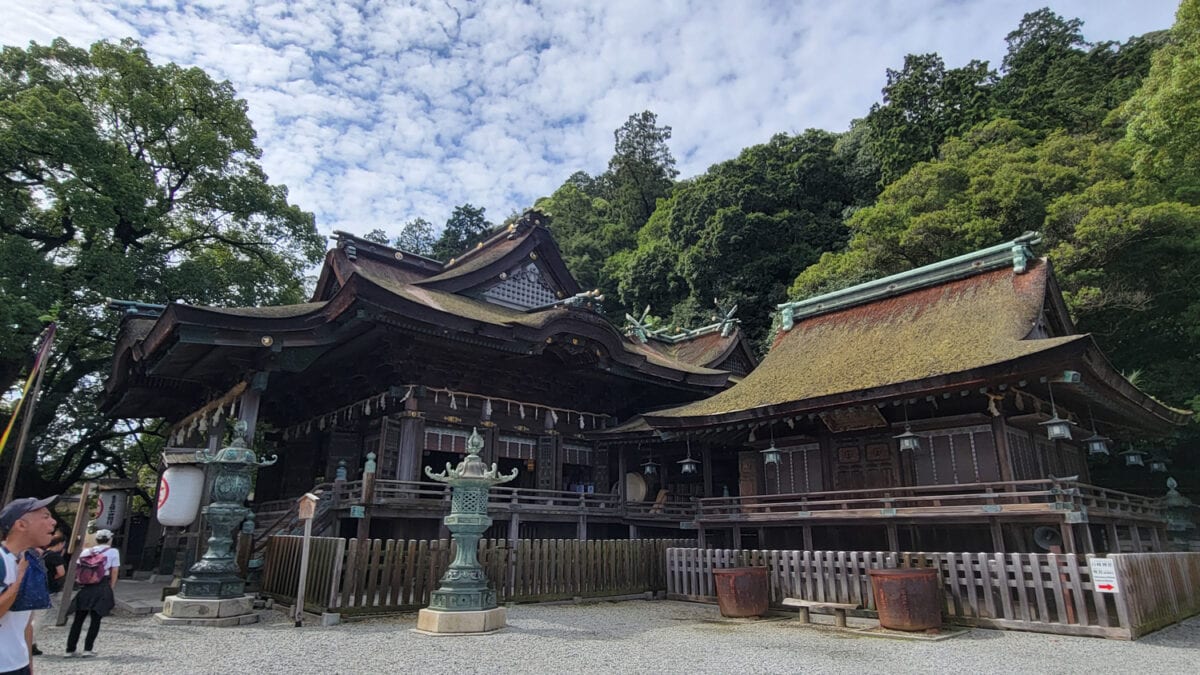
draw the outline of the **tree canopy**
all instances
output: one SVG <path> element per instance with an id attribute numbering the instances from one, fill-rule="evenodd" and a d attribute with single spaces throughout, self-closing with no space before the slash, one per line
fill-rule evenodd
<path id="1" fill-rule="evenodd" d="M 245 105 L 228 82 L 215 82 L 200 69 L 154 64 L 136 41 L 99 42 L 84 50 L 61 40 L 0 51 L 0 309 L 9 329 L 0 340 L 0 366 L 6 383 L 13 383 L 29 362 L 29 348 L 47 318 L 59 321 L 59 335 L 33 422 L 30 448 L 19 480 L 29 494 L 52 494 L 75 482 L 90 465 L 102 465 L 122 476 L 131 472 L 129 454 L 145 438 L 140 427 L 117 426 L 96 410 L 104 371 L 110 366 L 118 318 L 103 309 L 108 297 L 163 304 L 178 301 L 211 305 L 237 306 L 303 301 L 305 267 L 319 260 L 324 251 L 312 215 L 289 203 L 285 187 L 271 184 L 257 161 L 260 155 Z"/>

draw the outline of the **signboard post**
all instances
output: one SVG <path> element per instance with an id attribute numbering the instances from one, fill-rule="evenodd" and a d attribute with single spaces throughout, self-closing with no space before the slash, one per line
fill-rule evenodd
<path id="1" fill-rule="evenodd" d="M 304 527 L 298 589 L 296 598 L 294 619 L 296 628 L 302 626 L 309 555 L 312 524 L 318 497 L 310 493 L 306 494 L 299 498 L 298 510 L 300 519 L 304 521 Z"/>
<path id="2" fill-rule="evenodd" d="M 1106 593 L 1119 593 L 1120 589 L 1115 570 L 1115 564 L 1113 560 L 1102 558 L 1092 558 L 1090 561 L 1090 568 L 1092 583 L 1096 591 Z"/>

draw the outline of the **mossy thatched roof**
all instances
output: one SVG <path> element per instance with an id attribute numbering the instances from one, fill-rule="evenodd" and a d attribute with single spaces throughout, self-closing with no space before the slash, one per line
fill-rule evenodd
<path id="1" fill-rule="evenodd" d="M 790 331 L 781 332 L 761 364 L 736 385 L 705 400 L 647 415 L 649 421 L 722 415 L 969 371 L 1026 356 L 1078 340 L 1088 340 L 1087 336 L 1070 336 L 1042 339 L 1026 339 L 1042 313 L 1049 275 L 1049 265 L 1042 260 L 1022 275 L 1008 267 L 799 321 Z"/>

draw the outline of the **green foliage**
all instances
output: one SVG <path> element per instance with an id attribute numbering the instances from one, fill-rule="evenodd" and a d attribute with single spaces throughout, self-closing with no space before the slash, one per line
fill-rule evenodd
<path id="1" fill-rule="evenodd" d="M 396 248 L 423 256 L 432 256 L 436 240 L 433 231 L 433 225 L 426 219 L 418 217 L 406 222 L 393 242 Z M 479 215 L 482 216 L 482 208 Z"/>
<path id="2" fill-rule="evenodd" d="M 429 254 L 436 260 L 447 261 L 469 250 L 487 238 L 493 226 L 485 217 L 485 209 L 467 203 L 455 207 L 441 235 L 431 246 Z"/>
<path id="3" fill-rule="evenodd" d="M 1013 119 L 1027 128 L 1039 130 L 1065 129 L 1072 132 L 1089 132 L 1097 130 L 1110 111 L 1133 93 L 1148 70 L 1150 54 L 1162 39 L 1153 35 L 1134 38 L 1123 45 L 1109 42 L 1091 44 L 1084 39 L 1081 20 L 1064 18 L 1045 8 L 1025 15 L 1018 28 L 1007 36 L 1008 50 L 1002 65 L 1003 76 L 994 89 L 996 115 Z"/>
<path id="4" fill-rule="evenodd" d="M 656 208 L 657 200 L 669 194 L 676 176 L 675 161 L 666 143 L 671 137 L 671 126 L 658 126 L 656 115 L 649 110 L 630 117 L 614 134 L 615 150 L 603 182 L 618 221 L 630 232 L 635 232 L 645 223 Z"/>
<path id="5" fill-rule="evenodd" d="M 1128 120 L 1127 138 L 1134 153 L 1134 165 L 1137 175 L 1162 183 L 1173 197 L 1191 204 L 1200 204 L 1200 0 L 1185 0 L 1178 9 L 1176 25 L 1171 30 L 1169 44 L 1155 53 L 1151 71 L 1140 91 L 1128 101 L 1120 112 Z"/>
<path id="6" fill-rule="evenodd" d="M 669 199 L 663 200 L 639 236 L 637 250 L 617 258 L 611 268 L 617 277 L 620 302 L 627 307 L 673 308 L 672 321 L 694 325 L 708 319 L 715 299 L 726 305 L 738 304 L 744 327 L 753 339 L 763 338 L 774 303 L 784 301 L 787 280 L 815 261 L 822 252 L 839 249 L 845 240 L 840 213 L 855 202 L 847 177 L 848 157 L 835 152 L 837 135 L 812 129 L 798 136 L 778 135 L 765 144 L 748 148 L 736 159 L 712 167 L 706 174 L 678 185 Z"/>
<path id="7" fill-rule="evenodd" d="M 127 476 L 119 439 L 136 435 L 142 428 L 117 429 L 96 410 L 103 372 L 110 366 L 117 318 L 102 308 L 108 297 L 164 304 L 176 300 L 209 305 L 251 305 L 301 301 L 304 297 L 303 268 L 319 260 L 324 248 L 311 216 L 288 202 L 286 188 L 270 184 L 257 161 L 259 154 L 244 103 L 227 82 L 214 82 L 201 69 L 154 65 L 136 42 L 98 43 L 85 51 L 59 39 L 49 46 L 7 47 L 0 53 L 0 287 L 0 310 L 9 328 L 0 342 L 0 377 L 11 384 L 29 362 L 29 348 L 46 314 L 56 313 L 61 327 L 33 424 L 29 465 L 22 468 L 22 487 L 30 493 L 53 493 L 74 482 L 88 466 L 103 466 Z"/>
<path id="8" fill-rule="evenodd" d="M 991 105 L 991 91 L 995 74 L 990 71 L 986 62 L 973 61 L 961 68 L 947 70 L 941 57 L 936 54 L 910 55 L 906 56 L 902 71 L 887 69 L 887 84 L 883 89 L 883 103 L 874 105 L 863 122 L 869 131 L 868 141 L 873 155 L 878 158 L 884 182 L 890 182 L 902 175 L 915 163 L 933 158 L 942 142 L 951 135 L 955 135 L 988 118 Z"/>

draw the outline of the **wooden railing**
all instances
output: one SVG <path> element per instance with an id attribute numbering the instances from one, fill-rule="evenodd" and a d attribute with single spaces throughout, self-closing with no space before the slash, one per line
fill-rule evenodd
<path id="1" fill-rule="evenodd" d="M 666 550 L 674 546 L 695 544 L 693 540 L 642 539 L 601 541 L 557 540 L 519 540 L 515 546 L 506 540 L 481 540 L 478 557 L 500 602 L 528 602 L 590 597 L 609 597 L 667 590 Z M 305 593 L 305 610 L 316 613 L 327 612 L 346 615 L 403 612 L 426 606 L 454 554 L 454 543 L 448 540 L 366 540 L 313 537 Z M 302 536 L 273 536 L 269 543 L 261 593 L 285 602 L 295 602 Z"/>
<path id="2" fill-rule="evenodd" d="M 951 623 L 1072 635 L 1087 635 L 1128 640 L 1200 612 L 1200 553 L 1113 554 L 1115 564 L 1118 593 L 1101 592 L 1091 580 L 1090 556 L 1035 554 L 845 552 L 780 550 L 740 550 L 673 548 L 667 551 L 668 598 L 706 602 L 716 602 L 712 569 L 737 566 L 761 566 L 768 567 L 770 604 L 781 608 L 783 598 L 792 597 L 818 601 L 858 604 L 870 613 L 876 608 L 868 570 L 880 568 L 935 567 L 942 576 L 944 618 Z"/>
<path id="3" fill-rule="evenodd" d="M 697 519 L 701 522 L 775 521 L 808 518 L 830 519 L 898 516 L 940 518 L 951 516 L 977 516 L 986 514 L 1082 511 L 1084 506 L 1092 515 L 1109 515 L 1131 519 L 1161 520 L 1164 513 L 1155 500 L 1068 480 L 1043 479 L 1039 480 L 884 488 L 880 489 L 744 496 L 700 499 Z"/>

